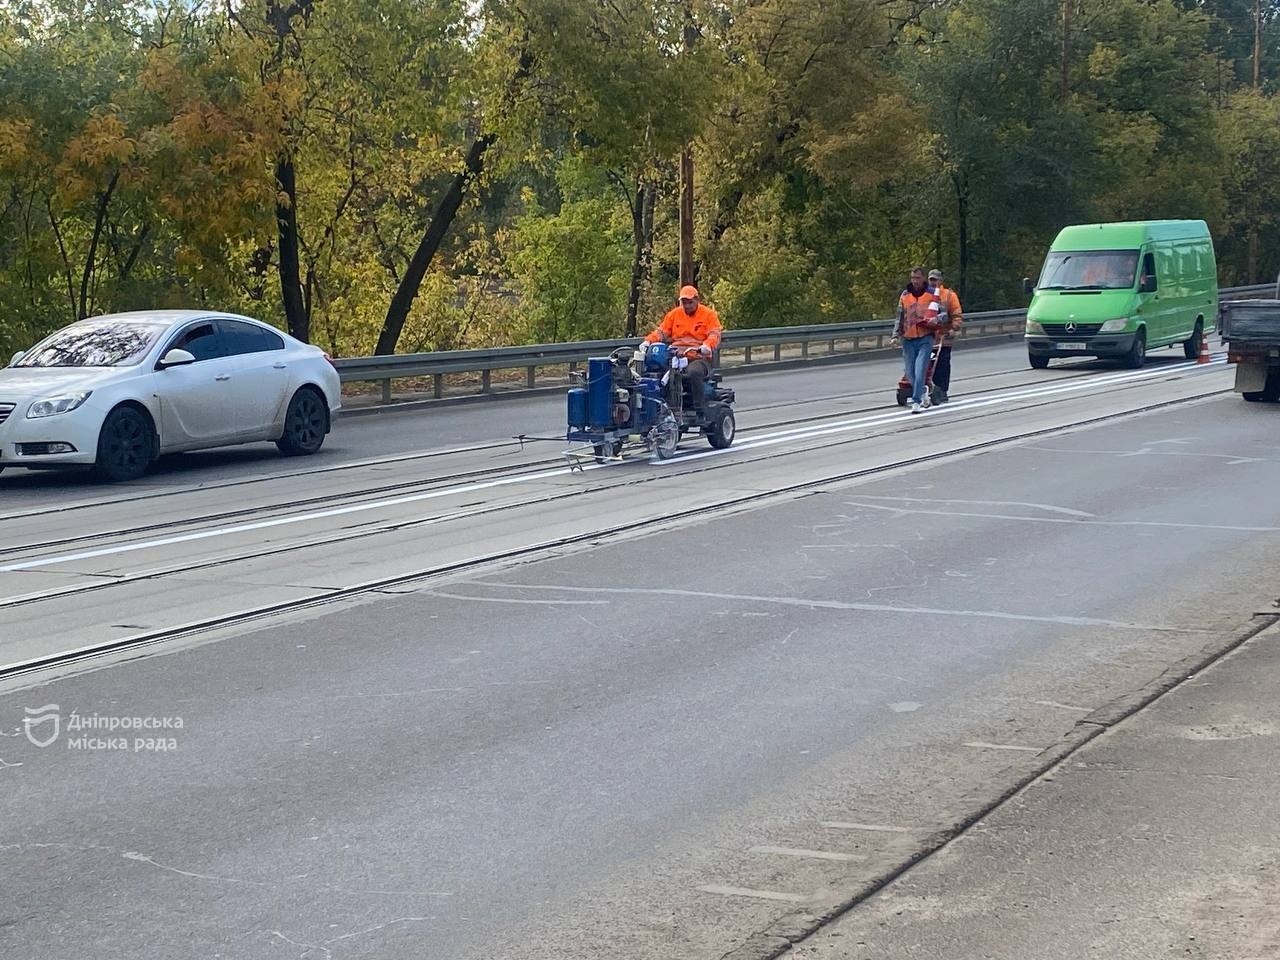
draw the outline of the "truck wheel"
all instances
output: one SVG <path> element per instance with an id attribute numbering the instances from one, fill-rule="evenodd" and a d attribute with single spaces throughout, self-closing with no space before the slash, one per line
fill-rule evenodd
<path id="1" fill-rule="evenodd" d="M 1269 370 L 1266 382 L 1260 396 L 1263 401 L 1271 403 L 1280 401 L 1280 369 L 1274 368 Z"/>
<path id="2" fill-rule="evenodd" d="M 1124 366 L 1130 369 L 1139 369 L 1144 365 L 1146 354 L 1146 335 L 1145 330 L 1139 330 L 1134 340 L 1132 348 L 1124 360 Z"/>
<path id="3" fill-rule="evenodd" d="M 1028 354 L 1029 363 L 1032 369 L 1042 370 L 1048 368 L 1050 357 L 1033 354 Z"/>
<path id="4" fill-rule="evenodd" d="M 711 446 L 716 449 L 727 449 L 732 443 L 736 433 L 736 422 L 731 409 L 725 408 L 716 413 L 707 432 L 707 437 Z"/>
<path id="5" fill-rule="evenodd" d="M 1197 320 L 1193 333 L 1190 339 L 1183 344 L 1185 358 L 1194 360 L 1198 358 L 1201 350 L 1201 343 L 1204 338 L 1203 325 L 1201 321 Z"/>
<path id="6" fill-rule="evenodd" d="M 1241 395 L 1245 401 L 1252 402 L 1260 402 L 1263 398 L 1263 393 L 1259 392 L 1243 392 Z"/>

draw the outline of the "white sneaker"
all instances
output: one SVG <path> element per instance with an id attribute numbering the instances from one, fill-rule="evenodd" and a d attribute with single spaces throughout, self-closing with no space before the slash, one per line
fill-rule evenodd
<path id="1" fill-rule="evenodd" d="M 927 409 L 931 407 L 932 403 L 930 394 L 926 392 L 923 397 L 922 403 L 921 405 L 923 409 Z"/>
<path id="2" fill-rule="evenodd" d="M 913 414 L 918 414 L 923 412 L 923 408 L 919 402 L 912 401 L 909 412 Z"/>

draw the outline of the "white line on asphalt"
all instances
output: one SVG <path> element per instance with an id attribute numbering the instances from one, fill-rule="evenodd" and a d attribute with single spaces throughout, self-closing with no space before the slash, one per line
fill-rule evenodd
<path id="1" fill-rule="evenodd" d="M 1200 633 L 1200 630 L 1084 617 L 1024 614 L 995 611 L 935 608 L 789 597 L 729 594 L 666 588 L 585 587 L 526 584 L 514 584 L 476 580 L 473 584 L 505 589 L 640 595 L 661 595 L 687 598 L 775 604 L 813 609 L 823 609 L 981 618 L 1044 623 L 1069 626 L 1101 626 L 1132 630 L 1186 633 Z"/>
<path id="2" fill-rule="evenodd" d="M 557 600 L 522 598 L 501 598 L 472 596 L 452 593 L 436 590 L 422 592 L 432 596 L 475 602 L 507 604 L 523 604 L 569 606 L 592 605 L 607 605 L 609 601 L 601 600 Z"/>
<path id="3" fill-rule="evenodd" d="M 873 498 L 861 497 L 855 500 L 846 501 L 845 505 L 914 516 L 929 515 L 951 517 L 993 519 L 1037 523 L 1132 527 L 1152 527 L 1232 532 L 1271 533 L 1280 532 L 1280 527 L 1265 526 L 1232 525 L 1169 521 L 1113 520 L 1099 519 L 1051 517 L 956 511 L 893 507 L 859 501 Z"/>
<path id="4" fill-rule="evenodd" d="M 558 468 L 360 503 L 147 540 L 17 562 L 0 566 L 0 572 L 15 572 L 156 548 L 377 510 L 384 508 L 536 481 L 563 478 L 566 470 Z M 658 462 L 654 465 L 687 463 L 704 458 L 796 440 L 805 440 L 903 420 L 901 410 L 886 414 L 879 414 L 767 434 L 744 441 L 732 448 L 685 455 Z M 1127 383 L 1168 376 L 1172 373 L 1197 369 L 1195 364 L 1179 364 L 1142 374 L 1111 375 L 1053 384 L 1030 391 L 1014 392 L 991 397 L 955 401 L 948 405 L 948 410 L 967 410 L 1120 383 Z M 583 464 L 583 470 L 602 469 L 608 464 Z"/>
<path id="5" fill-rule="evenodd" d="M 915 503 L 940 503 L 989 506 L 1018 506 L 1076 517 L 1088 518 L 1096 515 L 1083 511 L 1054 505 L 1015 501 L 979 500 L 940 498 L 897 497 L 860 495 L 861 500 L 895 501 Z"/>
<path id="6" fill-rule="evenodd" d="M 749 852 L 756 854 L 775 855 L 799 858 L 846 862 L 864 859 L 861 855 L 782 846 L 760 845 L 751 847 Z"/>
<path id="7" fill-rule="evenodd" d="M 865 824 L 860 823 L 837 821 L 823 821 L 820 826 L 831 829 L 894 833 L 910 833 L 910 828 L 898 826 Z"/>
<path id="8" fill-rule="evenodd" d="M 974 748 L 1023 752 L 1040 753 L 1043 748 L 1039 747 L 1010 744 L 1000 744 L 978 741 L 964 742 L 963 746 Z"/>
<path id="9" fill-rule="evenodd" d="M 1032 702 L 1037 705 L 1046 706 L 1074 712 L 1087 713 L 1092 713 L 1094 708 L 1077 706 L 1061 703 L 1049 700 L 1037 700 Z"/>
<path id="10" fill-rule="evenodd" d="M 806 896 L 784 892 L 719 885 L 704 885 L 696 888 L 702 892 L 724 896 L 742 897 L 794 903 L 800 903 L 808 899 Z"/>

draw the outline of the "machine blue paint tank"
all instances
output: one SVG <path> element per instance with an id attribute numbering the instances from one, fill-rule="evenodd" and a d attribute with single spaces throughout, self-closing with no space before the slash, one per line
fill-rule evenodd
<path id="1" fill-rule="evenodd" d="M 588 362 L 588 380 L 587 384 L 588 404 L 588 422 L 591 427 L 601 430 L 607 430 L 613 428 L 612 389 L 613 382 L 612 363 L 608 358 L 590 358 Z"/>
<path id="2" fill-rule="evenodd" d="M 571 388 L 568 393 L 568 425 L 573 429 L 584 429 L 588 424 L 588 391 L 584 388 Z"/>

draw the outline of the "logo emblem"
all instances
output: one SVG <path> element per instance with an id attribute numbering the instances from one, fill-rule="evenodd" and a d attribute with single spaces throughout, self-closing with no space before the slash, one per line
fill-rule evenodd
<path id="1" fill-rule="evenodd" d="M 1065 329 L 1066 333 L 1075 333 L 1077 328 L 1074 322 L 1066 324 Z"/>
<path id="2" fill-rule="evenodd" d="M 24 727 L 26 737 L 34 746 L 42 748 L 51 745 L 58 737 L 60 733 L 60 713 L 58 704 L 50 704 L 39 708 L 25 708 Z M 36 729 L 46 724 L 50 725 L 50 731 L 45 735 L 36 733 Z"/>

